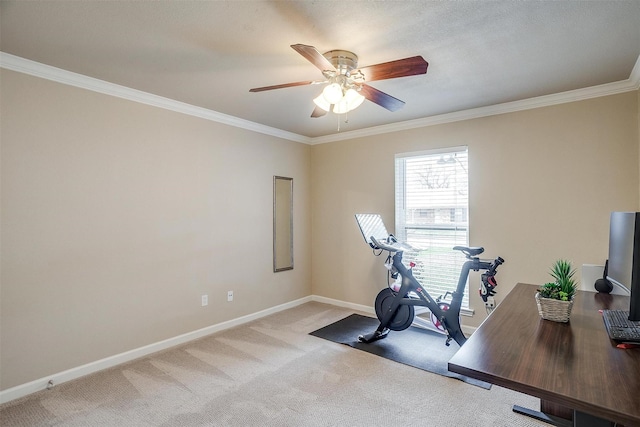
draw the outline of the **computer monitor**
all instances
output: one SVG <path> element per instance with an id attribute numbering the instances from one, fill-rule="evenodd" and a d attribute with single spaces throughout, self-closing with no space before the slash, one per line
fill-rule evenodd
<path id="1" fill-rule="evenodd" d="M 631 293 L 629 312 L 629 320 L 640 321 L 640 212 L 612 212 L 610 218 L 609 249 L 607 279 L 615 285 L 628 289 Z"/>

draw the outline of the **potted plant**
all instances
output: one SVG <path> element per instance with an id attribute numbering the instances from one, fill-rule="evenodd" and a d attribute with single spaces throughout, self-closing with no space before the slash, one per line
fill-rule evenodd
<path id="1" fill-rule="evenodd" d="M 575 269 L 573 269 L 570 261 L 560 259 L 555 262 L 550 270 L 550 274 L 555 280 L 545 284 L 539 288 L 535 297 L 539 313 L 543 319 L 559 322 L 568 322 L 573 304 L 573 300 L 577 289 L 577 283 L 573 276 L 575 275 Z"/>

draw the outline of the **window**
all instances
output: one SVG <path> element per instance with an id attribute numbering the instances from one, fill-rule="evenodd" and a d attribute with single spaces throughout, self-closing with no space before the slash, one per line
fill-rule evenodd
<path id="1" fill-rule="evenodd" d="M 396 235 L 401 241 L 405 241 L 419 248 L 419 250 L 405 252 L 406 263 L 413 261 L 417 264 L 413 271 L 415 277 L 434 298 L 456 289 L 462 264 L 467 260 L 460 252 L 451 250 L 456 245 L 468 246 L 468 152 L 466 146 L 442 150 L 396 155 L 395 165 L 396 197 Z M 468 285 L 461 306 L 465 308 L 469 307 Z"/>

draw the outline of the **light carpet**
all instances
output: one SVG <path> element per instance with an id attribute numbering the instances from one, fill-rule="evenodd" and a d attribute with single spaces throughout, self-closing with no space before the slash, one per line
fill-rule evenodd
<path id="1" fill-rule="evenodd" d="M 312 302 L 76 380 L 55 387 L 0 406 L 0 423 L 3 427 L 18 426 L 362 426 L 390 426 L 411 425 L 444 427 L 477 426 L 534 427 L 546 424 L 512 412 L 512 404 L 539 409 L 538 399 L 495 386 L 488 390 L 408 366 L 309 335 L 312 331 L 347 316 L 352 311 L 324 304 Z"/>

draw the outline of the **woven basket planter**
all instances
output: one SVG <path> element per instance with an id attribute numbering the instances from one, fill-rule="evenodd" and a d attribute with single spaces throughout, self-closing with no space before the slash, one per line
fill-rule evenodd
<path id="1" fill-rule="evenodd" d="M 536 293 L 535 297 L 539 313 L 542 318 L 548 320 L 565 323 L 569 321 L 570 316 L 574 300 L 564 301 L 548 298 L 540 297 L 539 293 Z"/>

